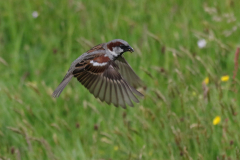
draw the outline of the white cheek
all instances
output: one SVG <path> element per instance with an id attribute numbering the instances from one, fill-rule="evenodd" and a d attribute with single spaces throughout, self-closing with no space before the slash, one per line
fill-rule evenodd
<path id="1" fill-rule="evenodd" d="M 117 56 L 119 55 L 114 51 L 116 50 L 110 51 L 112 50 L 108 50 L 112 55 Z"/>
<path id="2" fill-rule="evenodd" d="M 114 47 L 114 52 L 119 54 L 123 52 L 123 51 L 124 50 L 119 47 L 115 48 Z"/>
<path id="3" fill-rule="evenodd" d="M 102 63 L 95 62 L 92 60 L 89 62 L 94 65 L 92 66 L 104 66 L 108 64 L 106 62 Z"/>

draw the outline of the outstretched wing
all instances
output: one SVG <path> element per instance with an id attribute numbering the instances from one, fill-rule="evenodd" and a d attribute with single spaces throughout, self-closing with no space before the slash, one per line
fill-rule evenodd
<path id="1" fill-rule="evenodd" d="M 115 68 L 119 68 L 118 67 L 115 62 L 111 60 L 103 55 L 100 57 L 96 57 L 92 60 L 89 60 L 89 62 L 85 64 L 84 70 L 76 68 L 77 69 L 73 71 L 74 78 L 75 76 L 78 80 L 80 82 L 97 98 L 98 98 L 102 101 L 104 101 L 109 104 L 112 103 L 117 107 L 118 106 L 122 106 L 120 107 L 126 108 L 126 104 L 130 105 L 128 106 L 133 106 L 132 100 L 138 103 L 139 101 L 136 97 L 135 95 L 139 96 L 143 96 L 142 94 L 128 84 L 121 75 Z M 81 67 L 82 65 L 78 64 L 80 65 L 75 65 Z"/>
<path id="2" fill-rule="evenodd" d="M 144 86 L 144 83 L 143 82 L 137 75 L 133 70 L 126 60 L 125 59 L 124 57 L 120 56 L 115 60 L 116 65 L 117 64 L 118 65 L 120 74 L 121 74 L 126 81 L 132 86 L 135 88 Z"/>

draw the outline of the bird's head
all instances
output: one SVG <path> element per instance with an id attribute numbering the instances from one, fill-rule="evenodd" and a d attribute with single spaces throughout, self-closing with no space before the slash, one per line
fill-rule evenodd
<path id="1" fill-rule="evenodd" d="M 114 59 L 121 55 L 125 52 L 130 51 L 130 52 L 134 52 L 133 48 L 125 41 L 120 39 L 115 39 L 111 41 L 106 44 L 106 48 L 109 55 L 111 55 Z"/>

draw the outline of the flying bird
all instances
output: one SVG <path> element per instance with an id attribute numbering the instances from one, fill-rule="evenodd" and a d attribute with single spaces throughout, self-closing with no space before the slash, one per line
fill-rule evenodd
<path id="1" fill-rule="evenodd" d="M 69 82 L 73 77 L 76 77 L 78 81 L 88 89 L 94 96 L 102 101 L 104 101 L 108 104 L 113 104 L 117 107 L 120 106 L 126 109 L 126 104 L 133 107 L 132 101 L 139 103 L 137 96 L 142 97 L 144 96 L 134 88 L 141 86 L 143 86 L 143 82 L 141 80 L 136 74 L 128 63 L 123 56 L 123 53 L 129 51 L 134 52 L 133 48 L 125 41 L 120 39 L 115 39 L 109 42 L 100 44 L 92 48 L 80 56 L 74 61 L 72 63 L 68 71 L 62 81 L 53 93 L 52 96 L 54 97 L 58 97 Z"/>

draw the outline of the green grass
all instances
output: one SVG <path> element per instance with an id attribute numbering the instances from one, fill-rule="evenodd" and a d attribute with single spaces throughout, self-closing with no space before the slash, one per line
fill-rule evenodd
<path id="1" fill-rule="evenodd" d="M 95 160 L 126 159 L 131 160 L 144 159 L 148 160 L 171 159 L 201 159 L 240 159 L 240 116 L 239 82 L 240 72 L 233 81 L 235 51 L 240 43 L 240 13 L 239 9 L 240 1 L 229 0 L 216 2 L 210 1 L 163 1 L 132 0 L 126 1 L 90 1 L 38 0 L 32 1 L 28 0 L 18 1 L 0 1 L 0 70 L 1 74 L 0 91 L 0 159 L 78 159 Z M 147 86 L 146 90 L 140 89 L 146 97 L 133 108 L 122 109 L 107 105 L 94 98 L 75 78 L 69 84 L 58 99 L 52 99 L 51 94 L 61 81 L 72 61 L 93 46 L 117 38 L 125 39 L 135 50 L 134 54 L 125 53 L 125 57 Z M 204 87 L 209 89 L 209 93 L 205 97 L 202 82 L 208 76 L 211 81 Z M 204 39 L 208 42 L 205 48 L 200 49 L 197 44 L 199 39 Z M 216 116 L 221 116 L 221 122 L 215 126 L 211 123 Z M 221 77 L 228 74 L 231 78 L 226 82 L 221 82 Z M 40 15 L 36 18 L 32 17 L 32 11 L 37 11 Z"/>

